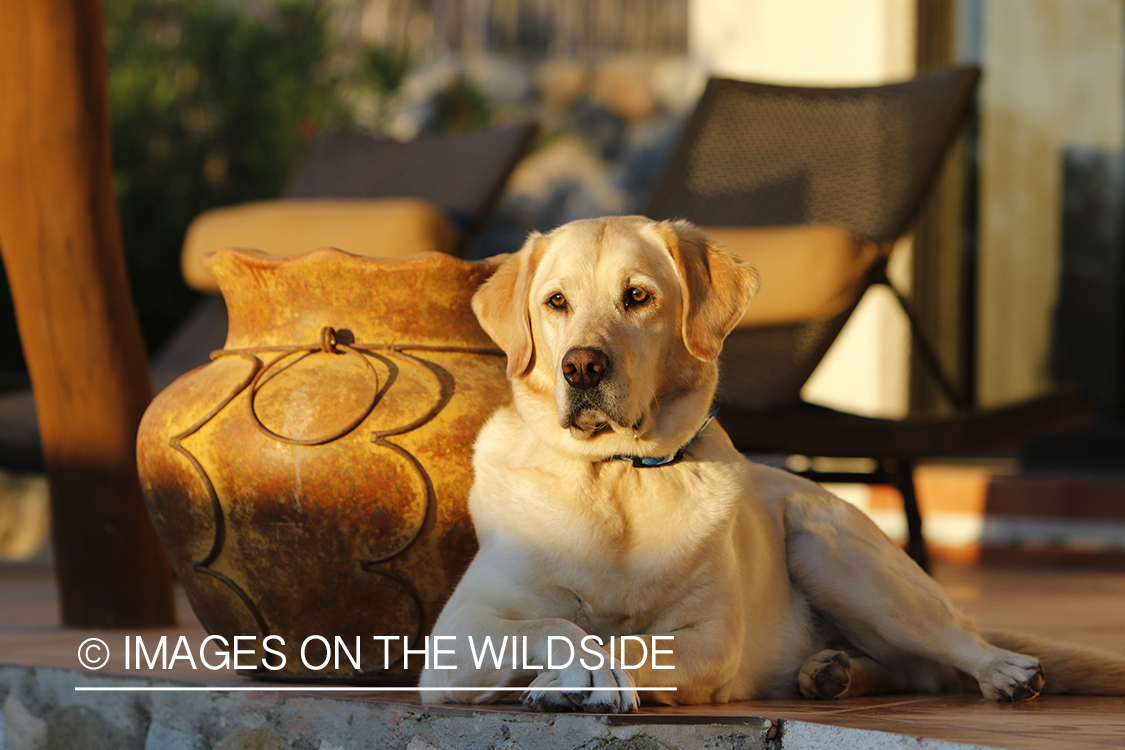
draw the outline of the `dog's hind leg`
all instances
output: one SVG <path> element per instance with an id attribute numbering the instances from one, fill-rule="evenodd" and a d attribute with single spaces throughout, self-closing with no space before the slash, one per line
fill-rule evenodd
<path id="1" fill-rule="evenodd" d="M 862 512 L 812 484 L 793 478 L 784 508 L 788 566 L 791 579 L 804 594 L 813 608 L 822 613 L 848 642 L 892 671 L 902 671 L 907 691 L 930 692 L 960 688 L 957 670 L 974 677 L 985 697 L 998 700 L 1019 700 L 1037 695 L 1044 681 L 1038 660 L 993 646 L 980 637 L 971 621 L 955 609 L 942 589 L 880 531 Z"/>
<path id="2" fill-rule="evenodd" d="M 802 665 L 799 675 L 799 689 L 804 697 L 814 699 L 833 699 L 904 692 L 907 685 L 904 675 L 894 673 L 869 657 L 860 655 L 850 655 L 841 650 L 827 649 L 810 656 Z"/>

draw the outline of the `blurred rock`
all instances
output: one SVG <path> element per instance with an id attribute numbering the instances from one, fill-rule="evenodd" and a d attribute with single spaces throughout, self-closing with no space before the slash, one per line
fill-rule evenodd
<path id="1" fill-rule="evenodd" d="M 594 73 L 591 95 L 594 100 L 602 104 L 619 116 L 627 120 L 634 121 L 650 116 L 655 110 L 656 103 L 649 86 L 647 70 L 644 62 L 638 58 L 631 57 L 608 60 L 598 65 Z"/>
<path id="2" fill-rule="evenodd" d="M 590 149 L 604 159 L 613 160 L 619 155 L 625 136 L 625 122 L 618 115 L 601 103 L 583 99 L 574 109 L 571 115 L 570 127 L 587 145 Z"/>
<path id="3" fill-rule="evenodd" d="M 408 73 L 404 79 L 393 110 L 387 118 L 387 135 L 396 139 L 405 141 L 414 139 L 434 117 L 434 101 L 438 94 L 451 88 L 463 77 L 463 66 L 457 58 L 445 57 L 417 66 Z"/>
<path id="4" fill-rule="evenodd" d="M 464 68 L 466 77 L 487 98 L 497 104 L 506 104 L 528 100 L 535 93 L 530 66 L 516 60 L 496 55 L 481 55 L 469 56 L 465 61 Z"/>
<path id="5" fill-rule="evenodd" d="M 496 126 L 533 116 L 539 123 L 545 144 L 523 161 L 511 178 L 501 204 L 466 255 L 474 258 L 518 250 L 531 230 L 547 231 L 569 220 L 642 210 L 679 134 L 684 118 L 700 94 L 706 75 L 682 57 L 643 55 L 620 56 L 597 63 L 570 57 L 556 57 L 536 64 L 497 54 L 480 54 L 463 58 L 448 57 L 422 65 L 407 76 L 382 131 L 405 141 L 421 133 L 461 126 Z M 459 104 L 460 119 L 449 116 L 451 104 Z"/>
<path id="6" fill-rule="evenodd" d="M 626 198 L 625 211 L 631 213 L 642 212 L 682 131 L 684 117 L 666 115 L 648 119 L 631 127 L 624 148 L 610 171 L 611 178 Z"/>
<path id="7" fill-rule="evenodd" d="M 399 141 L 411 141 L 420 134 L 424 123 L 432 119 L 432 106 L 429 101 L 409 104 L 404 104 L 397 108 L 389 118 L 385 134 Z"/>
<path id="8" fill-rule="evenodd" d="M 586 65 L 577 60 L 566 58 L 557 58 L 540 64 L 535 73 L 535 82 L 539 97 L 547 107 L 556 111 L 565 111 L 581 97 L 587 93 L 589 88 L 589 72 Z"/>
<path id="9" fill-rule="evenodd" d="M 440 91 L 448 89 L 462 76 L 464 71 L 462 63 L 455 57 L 445 57 L 425 63 L 414 68 L 407 74 L 402 83 L 401 90 L 401 96 L 405 102 L 415 102 L 427 100 Z"/>
<path id="10" fill-rule="evenodd" d="M 553 183 L 564 182 L 581 182 L 589 184 L 592 189 L 605 181 L 606 164 L 578 138 L 572 135 L 563 135 L 524 159 L 510 177 L 508 187 L 509 193 L 525 195 L 537 201 L 545 201 L 550 196 Z"/>
<path id="11" fill-rule="evenodd" d="M 649 75 L 649 86 L 656 101 L 661 108 L 672 114 L 686 114 L 693 108 L 702 92 L 707 80 L 706 70 L 690 61 L 685 57 L 666 57 L 652 64 Z"/>

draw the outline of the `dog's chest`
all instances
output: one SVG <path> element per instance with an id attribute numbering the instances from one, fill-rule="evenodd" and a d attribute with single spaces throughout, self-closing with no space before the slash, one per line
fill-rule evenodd
<path id="1" fill-rule="evenodd" d="M 635 569 L 621 572 L 634 577 L 644 570 L 657 571 L 706 542 L 720 525 L 727 510 L 726 504 L 715 502 L 709 482 L 690 471 L 676 467 L 636 469 L 627 464 L 613 463 L 598 468 L 574 483 L 562 498 L 556 495 L 540 498 L 543 505 L 560 509 L 567 519 L 553 528 L 554 533 L 572 531 L 571 543 L 586 540 L 598 553 L 594 556 L 604 566 L 607 561 L 619 560 L 621 566 Z"/>
<path id="2" fill-rule="evenodd" d="M 528 514 L 537 526 L 532 536 L 547 569 L 552 570 L 562 595 L 558 604 L 567 610 L 562 614 L 594 633 L 638 632 L 651 612 L 660 611 L 701 583 L 696 578 L 704 573 L 691 563 L 707 556 L 707 548 L 728 543 L 731 527 L 725 504 L 716 501 L 715 489 L 707 479 L 673 467 L 639 470 L 627 465 L 608 467 L 571 485 L 568 492 L 537 498 L 537 511 Z"/>

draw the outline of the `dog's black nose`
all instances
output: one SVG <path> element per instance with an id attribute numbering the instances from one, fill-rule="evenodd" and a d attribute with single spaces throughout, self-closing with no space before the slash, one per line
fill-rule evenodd
<path id="1" fill-rule="evenodd" d="M 592 348 L 576 347 L 568 351 L 562 361 L 562 372 L 567 382 L 575 388 L 584 389 L 596 386 L 601 380 L 609 368 L 609 360 L 606 354 L 600 350 Z"/>

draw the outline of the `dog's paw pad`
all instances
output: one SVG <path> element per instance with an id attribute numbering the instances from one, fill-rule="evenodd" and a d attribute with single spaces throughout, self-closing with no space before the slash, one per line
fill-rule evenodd
<path id="1" fill-rule="evenodd" d="M 803 665 L 799 674 L 799 685 L 802 695 L 807 698 L 818 699 L 833 699 L 843 697 L 850 686 L 851 678 L 851 662 L 847 654 L 841 651 L 831 650 L 824 650 L 808 658 Z"/>
<path id="2" fill-rule="evenodd" d="M 1032 676 L 1031 678 L 1024 682 L 1018 683 L 1010 699 L 1013 701 L 1020 701 L 1034 698 L 1041 693 L 1045 683 L 1045 678 L 1041 665 Z"/>
<path id="3" fill-rule="evenodd" d="M 988 699 L 1004 702 L 1011 702 L 1027 700 L 1038 696 L 1044 687 L 1044 672 L 1038 661 L 1033 658 L 1015 654 L 1010 654 L 992 663 L 979 681 L 982 694 Z"/>

